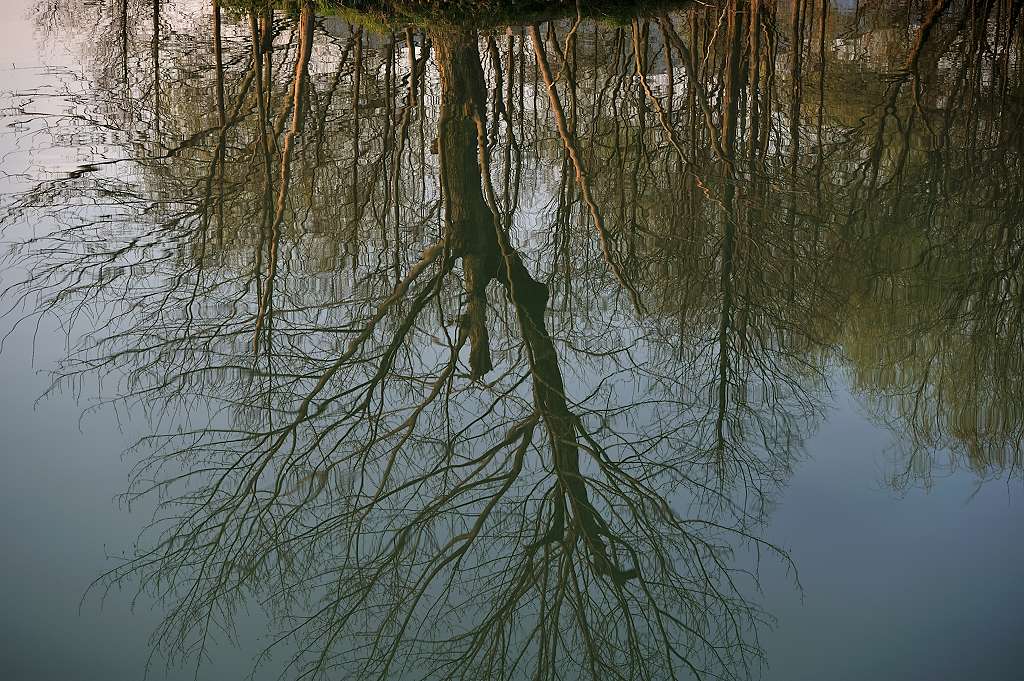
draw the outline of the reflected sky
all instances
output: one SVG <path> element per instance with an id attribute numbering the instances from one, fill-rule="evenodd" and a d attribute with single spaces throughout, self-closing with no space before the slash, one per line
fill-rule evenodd
<path id="1" fill-rule="evenodd" d="M 311 3 L 270 11 L 195 1 L 21 3 L 3 19 L 2 156 L 3 326 L 3 535 L 12 557 L 3 567 L 3 664 L 19 678 L 138 678 L 193 678 L 320 678 L 1002 678 L 1018 663 L 1020 545 L 1022 257 L 1020 18 L 1009 4 L 918 3 L 898 10 L 864 3 L 727 2 L 660 9 L 640 18 L 594 6 L 601 20 L 570 10 L 528 25 L 488 14 L 475 26 L 407 16 L 390 26 L 377 15 L 321 15 Z"/>

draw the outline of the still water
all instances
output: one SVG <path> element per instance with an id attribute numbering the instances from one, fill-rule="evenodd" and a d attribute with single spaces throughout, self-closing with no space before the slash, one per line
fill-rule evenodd
<path id="1" fill-rule="evenodd" d="M 1024 660 L 1022 446 L 1024 426 L 1024 33 L 1018 1 L 915 2 L 726 0 L 657 6 L 636 17 L 609 2 L 453 17 L 331 11 L 327 3 L 284 3 L 275 9 L 201 0 L 8 0 L 0 17 L 0 506 L 2 525 L 0 668 L 8 679 L 753 679 L 1018 679 Z"/>

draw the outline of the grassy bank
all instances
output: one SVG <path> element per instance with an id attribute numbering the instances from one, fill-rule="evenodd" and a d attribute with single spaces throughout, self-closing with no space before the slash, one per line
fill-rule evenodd
<path id="1" fill-rule="evenodd" d="M 318 13 L 342 16 L 354 22 L 380 28 L 437 25 L 467 25 L 483 28 L 510 25 L 519 25 L 577 15 L 618 23 L 625 22 L 638 15 L 651 14 L 688 4 L 685 0 L 645 2 L 641 0 L 520 0 L 313 0 Z M 270 5 L 283 10 L 296 10 L 302 0 L 220 0 L 223 6 L 238 9 Z"/>

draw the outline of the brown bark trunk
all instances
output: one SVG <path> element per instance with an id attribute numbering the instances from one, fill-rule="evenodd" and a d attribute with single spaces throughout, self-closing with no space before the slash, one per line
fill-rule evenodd
<path id="1" fill-rule="evenodd" d="M 442 191 L 446 209 L 447 240 L 454 254 L 462 257 L 467 305 L 461 324 L 470 342 L 470 374 L 475 381 L 492 369 L 487 322 L 486 286 L 495 277 L 498 263 L 498 251 L 491 214 L 484 201 L 481 186 L 481 171 L 477 156 L 477 133 L 474 114 L 486 120 L 486 99 L 484 79 L 475 32 L 452 28 L 440 31 L 432 36 L 441 78 L 441 104 L 438 131 L 438 150 L 440 155 Z"/>

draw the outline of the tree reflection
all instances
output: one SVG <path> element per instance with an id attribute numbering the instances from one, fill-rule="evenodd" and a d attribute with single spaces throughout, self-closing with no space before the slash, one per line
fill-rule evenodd
<path id="1" fill-rule="evenodd" d="M 869 2 L 852 13 L 818 1 L 722 0 L 604 25 L 579 14 L 500 30 L 442 22 L 377 31 L 355 21 L 316 16 L 310 1 L 279 9 L 164 2 L 99 4 L 91 90 L 51 123 L 54 139 L 103 130 L 104 164 L 46 177 L 5 203 L 1 226 L 31 221 L 54 228 L 22 243 L 10 255 L 30 273 L 8 289 L 18 320 L 52 314 L 68 323 L 69 356 L 54 372 L 54 389 L 103 380 L 101 406 L 145 411 L 154 427 L 141 442 L 129 501 L 155 495 L 160 507 L 136 554 L 102 578 L 105 587 L 131 581 L 165 599 L 170 610 L 155 639 L 166 654 L 202 657 L 250 598 L 266 602 L 297 676 L 379 678 L 745 678 L 759 669 L 758 626 L 770 618 L 749 600 L 758 578 L 731 554 L 741 548 L 786 555 L 760 536 L 759 527 L 812 430 L 837 365 L 876 414 L 904 436 L 894 482 L 929 480 L 939 452 L 986 474 L 1020 471 L 1021 213 L 1019 95 L 1020 14 L 1006 3 L 911 5 L 919 21 Z M 893 29 L 913 37 L 895 58 L 885 41 Z M 16 116 L 32 118 L 28 97 Z"/>

